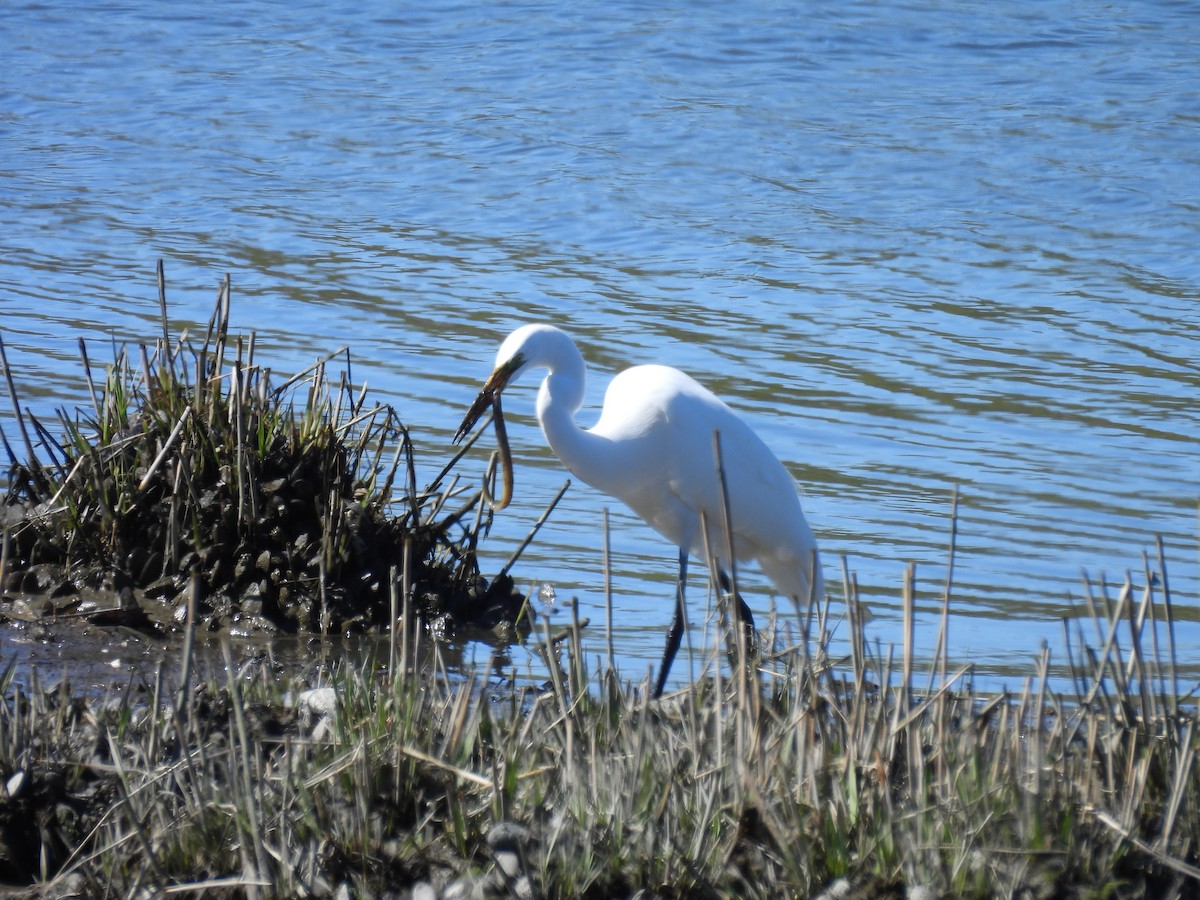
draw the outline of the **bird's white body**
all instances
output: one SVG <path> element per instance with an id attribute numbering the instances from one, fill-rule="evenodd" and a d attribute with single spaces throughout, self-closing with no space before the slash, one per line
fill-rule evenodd
<path id="1" fill-rule="evenodd" d="M 624 370 L 609 384 L 601 417 L 594 427 L 585 431 L 574 421 L 584 395 L 585 364 L 577 348 L 565 331 L 539 323 L 518 328 L 502 343 L 495 366 L 513 368 L 511 381 L 530 369 L 548 369 L 538 394 L 537 415 L 552 450 L 573 474 L 597 489 L 620 499 L 681 551 L 705 560 L 709 549 L 717 556 L 719 568 L 728 568 L 728 538 L 725 531 L 720 483 L 713 451 L 714 432 L 719 434 L 736 559 L 755 559 L 782 594 L 801 604 L 823 596 L 823 584 L 816 542 L 804 516 L 792 477 L 764 443 L 732 409 L 692 378 L 674 368 L 647 364 Z M 708 548 L 701 524 L 702 511 L 708 527 Z"/>

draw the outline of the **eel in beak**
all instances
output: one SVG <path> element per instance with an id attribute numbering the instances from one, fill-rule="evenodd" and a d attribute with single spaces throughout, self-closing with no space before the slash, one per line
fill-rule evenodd
<path id="1" fill-rule="evenodd" d="M 501 406 L 501 393 L 522 362 L 519 357 L 496 368 L 486 381 L 481 391 L 465 415 L 453 439 L 453 443 L 457 444 L 471 432 L 488 407 L 492 408 L 498 448 L 491 456 L 483 481 L 483 496 L 493 510 L 501 510 L 507 507 L 511 501 L 513 484 L 513 473 L 511 453 Z M 500 469 L 501 480 L 499 497 L 492 493 L 498 464 Z"/>

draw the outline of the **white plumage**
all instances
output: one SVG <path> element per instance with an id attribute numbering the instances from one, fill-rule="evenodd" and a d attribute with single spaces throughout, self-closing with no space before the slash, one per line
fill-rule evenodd
<path id="1" fill-rule="evenodd" d="M 640 365 L 619 373 L 608 386 L 601 416 L 593 428 L 585 430 L 574 421 L 584 396 L 585 362 L 573 341 L 563 330 L 544 324 L 530 324 L 513 331 L 500 346 L 494 371 L 456 436 L 460 440 L 503 389 L 531 370 L 547 369 L 537 397 L 537 415 L 548 443 L 569 471 L 593 487 L 622 501 L 680 550 L 680 577 L 675 616 L 656 690 L 661 692 L 683 628 L 682 604 L 688 554 L 706 559 L 700 512 L 705 513 L 711 546 L 721 570 L 728 569 L 728 543 L 713 447 L 713 432 L 719 432 L 736 559 L 755 559 L 780 592 L 801 604 L 823 596 L 823 584 L 816 541 L 803 514 L 792 477 L 765 444 L 731 408 L 688 375 L 664 365 Z M 739 603 L 744 618 L 750 615 L 744 604 Z"/>

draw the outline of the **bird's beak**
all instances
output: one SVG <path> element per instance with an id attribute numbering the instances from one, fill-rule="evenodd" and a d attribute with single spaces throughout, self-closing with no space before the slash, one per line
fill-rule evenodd
<path id="1" fill-rule="evenodd" d="M 482 389 L 464 417 L 453 439 L 454 444 L 461 442 L 473 429 L 488 407 L 495 407 L 497 399 L 510 380 L 517 367 L 511 362 L 495 369 L 485 382 Z"/>
<path id="2" fill-rule="evenodd" d="M 493 403 L 493 399 L 496 393 L 494 389 L 485 386 L 481 391 L 467 412 L 453 438 L 453 443 L 458 444 L 472 431 L 483 414 Z"/>
<path id="3" fill-rule="evenodd" d="M 453 439 L 455 445 L 472 431 L 478 421 L 489 406 L 493 408 L 493 422 L 497 438 L 498 449 L 493 454 L 484 478 L 483 489 L 484 498 L 496 511 L 507 507 L 511 499 L 513 483 L 512 459 L 502 412 L 501 393 L 522 363 L 521 358 L 517 357 L 493 371 L 462 421 Z M 498 497 L 493 496 L 490 486 L 494 479 L 497 462 L 501 470 L 501 491 Z"/>

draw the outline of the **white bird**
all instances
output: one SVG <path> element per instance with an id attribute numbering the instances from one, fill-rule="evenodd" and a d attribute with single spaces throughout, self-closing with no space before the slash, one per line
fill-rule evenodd
<path id="1" fill-rule="evenodd" d="M 781 593 L 801 605 L 822 598 L 824 588 L 816 542 L 803 513 L 792 477 L 754 431 L 725 403 L 682 371 L 662 365 L 640 365 L 621 372 L 609 383 L 600 420 L 586 431 L 574 419 L 583 402 L 586 364 L 569 334 L 548 324 L 529 324 L 512 331 L 499 348 L 494 369 L 455 435 L 456 443 L 469 433 L 488 406 L 493 406 L 502 470 L 502 493 L 495 506 L 502 509 L 511 496 L 511 462 L 500 404 L 500 393 L 529 370 L 547 369 L 537 397 L 537 416 L 550 447 L 569 471 L 595 488 L 622 501 L 680 550 L 675 610 L 654 695 L 660 696 L 685 627 L 684 594 L 689 553 L 705 561 L 709 548 L 715 556 L 722 588 L 730 589 L 727 535 L 718 472 L 714 457 L 714 431 L 719 435 L 735 559 L 755 559 Z M 751 613 L 739 596 L 736 605 L 744 623 L 752 630 Z M 700 515 L 704 514 L 708 536 L 707 548 Z"/>

